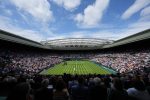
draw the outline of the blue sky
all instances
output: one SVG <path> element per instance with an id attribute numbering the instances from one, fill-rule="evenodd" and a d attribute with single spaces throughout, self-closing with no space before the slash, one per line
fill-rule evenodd
<path id="1" fill-rule="evenodd" d="M 0 0 L 0 29 L 4 30 L 23 37 L 37 41 L 56 39 L 69 38 L 98 38 L 116 40 L 136 33 L 150 28 L 150 0 Z"/>

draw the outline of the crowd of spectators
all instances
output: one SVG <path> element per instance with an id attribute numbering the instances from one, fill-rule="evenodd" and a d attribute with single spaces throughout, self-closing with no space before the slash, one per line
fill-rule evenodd
<path id="1" fill-rule="evenodd" d="M 61 62 L 65 59 L 88 59 L 92 61 L 96 62 L 105 66 L 113 69 L 120 73 L 133 71 L 136 70 L 141 70 L 144 68 L 149 67 L 150 61 L 150 51 L 148 50 L 143 50 L 136 52 L 126 52 L 114 53 L 116 52 L 108 53 L 99 53 L 91 54 L 87 53 L 81 54 L 60 54 L 44 53 L 26 52 L 25 51 L 17 52 L 9 51 L 5 50 L 1 50 L 0 53 L 0 74 L 14 73 L 17 74 L 34 74 L 38 73 L 44 69 L 47 68 L 52 67 L 52 66 Z"/>
<path id="2" fill-rule="evenodd" d="M 137 70 L 141 70 L 146 67 L 150 67 L 149 64 L 150 66 L 150 51 L 148 50 L 142 50 L 144 51 L 134 52 L 133 51 L 131 52 L 114 53 L 102 53 L 97 55 L 93 57 L 92 61 L 94 61 L 103 65 L 111 68 L 116 70 L 117 71 L 121 73 L 126 72 Z"/>
<path id="3" fill-rule="evenodd" d="M 142 74 L 140 71 L 144 68 L 149 67 L 150 61 L 150 51 L 148 50 L 141 51 L 135 52 L 106 53 L 84 54 L 79 55 L 77 54 L 63 54 L 57 55 L 59 54 L 33 52 L 21 51 L 17 51 L 1 50 L 0 48 L 0 95 L 6 91 L 5 97 L 9 100 L 100 100 L 98 99 L 105 100 L 150 100 L 150 73 L 143 70 Z M 71 58 L 75 59 L 80 57 L 81 59 L 86 58 L 93 61 L 103 65 L 115 69 L 122 74 L 112 75 L 72 75 L 66 74 L 59 76 L 43 76 L 35 74 L 46 68 L 52 67 L 55 64 L 62 62 L 66 58 Z M 127 72 L 129 73 L 122 73 Z"/>
<path id="4" fill-rule="evenodd" d="M 65 74 L 60 76 L 41 76 L 37 75 L 33 76 L 21 76 L 23 75 L 15 76 L 4 76 L 0 78 L 0 91 L 8 89 L 10 91 L 5 95 L 7 99 L 5 100 L 150 100 L 150 73 L 140 73 L 135 74 L 131 73 L 130 74 L 126 74 L 108 75 L 103 76 L 101 75 L 86 75 L 82 76 Z"/>
<path id="5" fill-rule="evenodd" d="M 0 55 L 0 59 L 1 63 L 0 72 L 2 74 L 8 73 L 21 74 L 35 74 L 44 69 L 45 68 L 50 67 L 55 64 L 59 63 L 63 60 L 61 59 L 57 56 L 50 55 L 42 53 L 38 54 L 40 53 L 23 52 L 17 53 L 19 52 L 6 51 L 8 52 L 4 51 L 1 51 Z"/>

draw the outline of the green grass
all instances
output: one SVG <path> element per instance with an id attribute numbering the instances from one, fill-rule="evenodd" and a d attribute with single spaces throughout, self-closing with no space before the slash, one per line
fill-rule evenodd
<path id="1" fill-rule="evenodd" d="M 63 62 L 59 64 L 57 64 L 53 67 L 50 68 L 46 70 L 44 70 L 39 74 L 46 75 L 63 75 L 64 73 L 71 74 L 77 74 L 81 75 L 90 74 L 104 74 L 102 75 L 107 74 L 112 74 L 112 72 L 99 65 L 96 64 L 90 61 L 67 61 L 67 66 L 66 64 L 65 66 Z"/>

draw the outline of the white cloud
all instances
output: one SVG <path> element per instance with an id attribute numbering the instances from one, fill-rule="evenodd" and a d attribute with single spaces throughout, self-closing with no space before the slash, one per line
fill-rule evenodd
<path id="1" fill-rule="evenodd" d="M 92 27 L 96 27 L 101 20 L 104 13 L 104 12 L 108 6 L 109 5 L 109 1 L 111 0 L 96 0 L 96 1 L 93 5 L 89 5 L 88 7 L 84 9 L 84 13 L 83 14 L 81 13 L 77 14 L 74 19 L 77 23 L 79 26 L 80 28 L 80 26 L 84 26 L 88 28 Z"/>
<path id="2" fill-rule="evenodd" d="M 146 29 L 150 28 L 150 22 L 145 22 L 147 21 L 143 22 L 145 21 L 141 22 L 143 21 L 139 21 L 135 23 L 134 23 L 128 26 L 131 28 L 137 28 Z"/>
<path id="3" fill-rule="evenodd" d="M 67 10 L 71 11 L 78 7 L 81 3 L 81 0 L 51 0 L 54 2 L 58 5 L 63 7 Z"/>
<path id="4" fill-rule="evenodd" d="M 115 34 L 109 36 L 115 36 L 114 40 L 115 39 L 116 40 L 129 36 L 140 32 L 146 30 L 150 28 L 150 23 L 145 21 L 146 22 L 139 21 L 128 25 L 128 27 L 123 29 L 120 29 L 116 30 Z"/>
<path id="5" fill-rule="evenodd" d="M 145 22 L 141 21 L 139 21 L 128 25 L 128 27 L 122 29 L 114 28 L 116 27 L 112 28 L 110 26 L 110 28 L 98 30 L 94 32 L 92 31 L 76 31 L 68 33 L 64 33 L 58 34 L 60 33 L 55 34 L 47 39 L 51 39 L 49 40 L 53 39 L 57 39 L 70 38 L 98 38 L 103 39 L 116 40 L 132 35 L 142 31 L 146 30 L 150 28 L 150 23 L 146 21 Z"/>
<path id="6" fill-rule="evenodd" d="M 150 0 L 135 0 L 135 2 L 123 13 L 122 18 L 123 19 L 127 19 L 131 17 L 131 16 L 145 7 L 150 4 Z"/>
<path id="7" fill-rule="evenodd" d="M 150 21 L 150 6 L 149 6 L 145 8 L 141 11 L 140 16 L 141 16 L 140 20 L 143 21 Z"/>
<path id="8" fill-rule="evenodd" d="M 19 27 L 15 25 L 14 21 L 8 18 L 9 17 L 0 16 L 0 29 L 4 30 L 17 35 L 30 39 L 35 41 L 39 41 L 38 42 L 42 40 L 45 40 L 47 37 L 35 30 L 25 29 Z"/>
<path id="9" fill-rule="evenodd" d="M 94 37 L 97 38 L 95 37 L 105 39 L 116 40 L 127 37 L 128 36 L 135 34 L 148 29 L 150 28 L 150 23 L 148 22 L 138 22 L 131 24 L 126 28 L 123 29 L 109 30 L 97 31 L 99 32 L 92 33 L 90 37 Z"/>
<path id="10" fill-rule="evenodd" d="M 5 14 L 9 16 L 13 15 L 13 14 L 10 10 L 6 9 L 3 10 Z"/>
<path id="11" fill-rule="evenodd" d="M 48 38 L 48 40 L 57 39 L 72 38 L 97 38 L 106 39 L 110 39 L 111 40 L 116 39 L 117 36 L 116 35 L 114 32 L 106 30 L 102 31 L 93 32 L 89 31 L 76 31 L 68 33 L 56 34 L 55 34 L 52 36 Z"/>
<path id="12" fill-rule="evenodd" d="M 59 34 L 61 33 L 54 34 L 47 38 L 49 40 L 58 39 L 71 38 L 82 38 L 86 37 L 85 34 L 86 36 L 85 32 L 86 33 L 85 31 L 76 31 L 74 32 L 67 33 L 63 33 Z"/>
<path id="13" fill-rule="evenodd" d="M 0 15 L 0 29 L 2 29 L 8 31 L 17 35 L 19 35 L 29 39 L 37 41 L 53 39 L 66 38 L 98 38 L 116 40 L 125 37 L 150 28 L 150 22 L 146 20 L 143 20 L 141 19 L 143 18 L 145 19 L 147 15 L 148 16 L 149 16 L 150 7 L 148 7 L 148 6 L 143 9 L 141 9 L 141 15 L 140 13 L 141 18 L 135 23 L 129 24 L 127 28 L 121 29 L 115 29 L 115 27 L 113 28 L 106 24 L 107 25 L 102 25 L 102 29 L 95 32 L 91 31 L 93 30 L 82 31 L 78 31 L 67 33 L 53 33 L 48 26 L 41 26 L 40 29 L 36 28 L 32 30 L 33 29 L 28 29 L 22 28 L 24 27 L 18 24 L 20 23 L 15 22 L 19 20 L 11 20 L 13 19 L 9 17 L 5 17 Z M 76 16 L 76 20 L 79 25 L 80 23 L 80 28 L 81 26 L 90 27 L 94 26 L 94 27 L 100 22 L 104 12 L 106 9 L 109 3 L 109 0 L 96 0 L 96 2 L 92 5 L 90 5 L 85 9 L 83 14 L 81 13 L 80 13 Z M 17 6 L 22 12 L 22 10 L 26 12 L 27 12 L 37 19 L 44 22 L 49 20 L 51 19 L 42 19 L 42 16 L 45 14 L 41 15 L 39 14 L 41 13 L 32 14 L 32 11 L 34 11 L 34 9 L 28 8 L 29 10 L 25 10 L 26 7 L 23 7 Z M 28 19 L 26 19 L 26 14 L 22 14 L 21 12 L 23 18 L 28 21 Z M 36 23 L 35 21 L 34 25 L 38 27 L 38 22 Z M 18 2 L 22 1 L 23 0 L 18 0 Z M 29 23 L 30 24 L 33 23 L 33 21 L 30 23 L 30 20 Z M 38 8 L 35 8 L 35 12 L 36 10 Z M 32 10 L 30 13 L 29 9 L 30 10 Z M 39 18 L 37 18 L 39 16 L 41 17 Z M 26 0 L 23 1 L 26 2 Z M 37 15 L 39 15 L 38 16 L 34 16 Z M 150 18 L 150 17 L 148 17 L 147 18 Z M 11 0 L 13 1 L 15 0 Z M 32 1 L 34 0 L 30 0 Z M 46 21 L 43 21 L 44 20 Z"/>
<path id="14" fill-rule="evenodd" d="M 91 38 L 98 38 L 103 39 L 116 40 L 117 37 L 118 39 L 118 35 L 114 33 L 116 32 L 114 32 L 109 30 L 101 30 L 103 31 L 100 30 L 91 34 L 90 35 Z"/>
<path id="15" fill-rule="evenodd" d="M 46 0 L 10 0 L 12 4 L 13 4 L 20 10 L 22 11 L 20 12 L 25 12 L 31 15 L 38 21 L 45 23 L 51 21 L 53 18 L 53 14 L 51 10 L 50 9 L 50 5 L 48 1 Z"/>
<path id="16" fill-rule="evenodd" d="M 71 38 L 83 38 L 87 36 L 85 35 L 89 34 L 85 31 L 74 31 L 76 32 L 67 33 L 70 34 L 66 37 Z M 88 34 L 85 34 L 86 33 Z"/>
<path id="17" fill-rule="evenodd" d="M 145 8 L 141 11 L 141 16 L 145 16 L 150 15 L 150 6 L 149 6 Z"/>
<path id="18" fill-rule="evenodd" d="M 142 31 L 146 30 L 150 28 L 150 23 L 145 21 L 145 22 L 138 21 L 138 22 L 133 23 L 128 25 L 128 27 L 121 29 L 114 29 L 116 28 L 111 29 L 107 29 L 99 30 L 95 32 L 87 31 L 83 31 L 75 32 L 67 33 L 70 35 L 65 36 L 65 37 L 69 36 L 68 37 L 85 38 L 96 38 L 105 39 L 116 40 L 132 35 Z"/>
<path id="19" fill-rule="evenodd" d="M 10 19 L 7 17 L 0 16 L 0 29 L 2 29 L 6 31 L 10 32 L 23 37 L 36 41 L 47 40 L 55 39 L 72 38 L 99 38 L 104 39 L 117 40 L 123 38 L 127 36 L 132 35 L 136 33 L 140 32 L 144 30 L 149 29 L 150 25 L 150 23 L 148 22 L 143 22 L 139 21 L 135 23 L 130 24 L 127 28 L 121 29 L 107 29 L 99 30 L 95 32 L 89 31 L 78 31 L 67 33 L 59 33 L 61 34 L 57 33 L 58 34 L 51 33 L 47 35 L 46 34 L 42 34 L 42 31 L 33 30 L 29 29 L 24 29 L 19 27 L 15 25 L 14 21 Z"/>

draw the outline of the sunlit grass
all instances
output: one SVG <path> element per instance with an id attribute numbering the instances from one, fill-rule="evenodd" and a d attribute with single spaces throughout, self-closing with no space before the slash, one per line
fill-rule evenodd
<path id="1" fill-rule="evenodd" d="M 67 63 L 68 64 L 64 65 L 64 62 L 60 63 L 61 64 L 56 64 L 55 66 L 41 72 L 40 74 L 49 75 L 63 75 L 64 73 L 69 74 L 77 74 L 81 75 L 90 74 L 103 74 L 101 75 L 108 74 L 113 74 L 108 70 L 106 69 L 101 66 L 94 63 L 90 61 L 67 61 Z"/>

